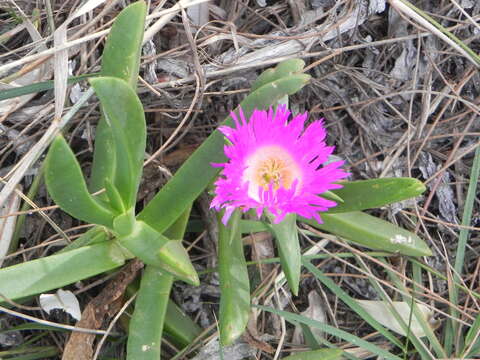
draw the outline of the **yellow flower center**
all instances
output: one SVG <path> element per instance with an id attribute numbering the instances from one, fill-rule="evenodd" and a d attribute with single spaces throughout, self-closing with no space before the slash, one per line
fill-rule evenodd
<path id="1" fill-rule="evenodd" d="M 277 146 L 266 146 L 259 149 L 247 159 L 247 167 L 244 172 L 243 177 L 243 182 L 249 182 L 249 188 L 248 190 L 249 196 L 258 201 L 258 191 L 260 187 L 267 191 L 271 183 L 275 191 L 281 187 L 286 189 L 290 189 L 295 180 L 298 180 L 300 186 L 301 173 L 294 161 L 288 152 Z"/>

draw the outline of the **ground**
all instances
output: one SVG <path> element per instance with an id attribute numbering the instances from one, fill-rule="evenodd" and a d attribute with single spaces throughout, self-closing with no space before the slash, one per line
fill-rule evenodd
<path id="1" fill-rule="evenodd" d="M 194 6 L 182 1 L 186 11 L 178 11 L 154 31 L 146 31 L 137 90 L 147 116 L 147 159 L 136 207 L 139 211 L 248 93 L 253 80 L 264 70 L 288 58 L 304 59 L 311 81 L 288 100 L 293 114 L 308 111 L 310 121 L 323 117 L 328 131 L 327 143 L 336 147 L 334 156 L 344 159 L 352 180 L 386 177 L 411 177 L 421 180 L 428 190 L 421 196 L 368 212 L 418 234 L 432 250 L 434 256 L 412 259 L 400 256 L 377 259 L 369 250 L 299 224 L 303 251 L 314 243 L 321 244 L 320 258 L 311 262 L 352 298 L 363 300 L 401 299 L 401 286 L 415 292 L 426 305 L 432 332 L 428 338 L 426 355 L 415 352 L 416 346 L 407 343 L 405 354 L 392 350 L 401 357 L 416 358 L 442 357 L 442 349 L 448 349 L 447 334 L 465 334 L 478 315 L 480 242 L 478 236 L 479 206 L 475 183 L 469 182 L 479 161 L 480 40 L 480 2 L 465 0 L 421 0 L 409 1 L 424 12 L 412 11 L 403 0 L 363 0 L 233 1 L 219 0 Z M 48 81 L 57 76 L 79 76 L 98 72 L 106 34 L 102 33 L 130 1 L 103 2 L 69 24 L 66 38 L 79 44 L 68 48 L 68 75 L 52 62 L 52 31 L 79 8 L 79 2 L 0 1 L 0 90 L 12 84 L 29 88 L 29 94 L 0 100 L 0 174 L 5 184 L 0 195 L 4 203 L 0 249 L 10 247 L 10 255 L 3 259 L 3 267 L 50 255 L 85 232 L 87 226 L 54 207 L 39 174 L 48 142 L 42 138 L 61 111 L 62 91 L 51 83 L 36 91 L 32 84 Z M 196 269 L 202 273 L 200 288 L 175 282 L 171 298 L 206 331 L 180 358 L 218 358 L 218 348 L 208 341 L 215 337 L 220 292 L 216 272 L 216 220 L 208 206 L 212 196 L 205 192 L 195 203 L 185 241 Z M 266 304 L 324 322 L 391 351 L 393 345 L 339 298 L 339 293 L 304 269 L 298 298 L 273 285 L 280 268 L 273 263 L 249 267 L 254 304 Z M 254 358 L 274 359 L 308 348 L 308 335 L 281 319 L 255 310 L 251 315 L 247 332 L 225 355 L 226 359 Z M 128 285 L 142 267 L 136 263 L 127 265 L 120 273 L 106 274 L 66 287 L 75 293 L 83 309 L 98 303 L 103 316 L 92 320 L 89 326 L 105 330 L 118 313 L 129 298 Z M 28 328 L 0 334 L 0 357 L 11 358 L 16 350 L 33 352 L 33 358 L 61 357 L 71 333 Z M 90 172 L 96 125 L 100 114 L 94 97 L 72 117 L 64 132 L 86 175 Z M 8 307 L 18 313 L 0 314 L 0 329 L 10 329 L 25 322 L 18 312 L 60 324 L 76 324 L 74 319 L 59 309 L 47 315 L 36 300 Z M 256 261 L 276 256 L 271 235 L 262 231 L 244 239 L 247 260 Z M 373 356 L 366 349 L 322 331 L 317 335 L 363 359 Z M 99 354 L 105 358 L 124 358 L 124 339 L 118 337 L 106 340 Z M 85 80 L 68 86 L 63 116 L 89 88 Z M 451 297 L 457 257 L 463 257 L 460 279 L 464 288 L 457 299 Z M 157 14 L 173 5 L 174 1 L 150 1 L 149 14 Z M 167 340 L 162 347 L 165 358 L 172 358 L 179 350 Z M 121 320 L 109 330 L 118 335 L 126 332 Z M 447 320 L 453 317 L 457 326 L 452 333 Z M 31 200 L 30 205 L 21 201 L 13 192 Z M 16 228 L 13 237 L 7 234 L 12 225 Z M 146 22 L 149 26 L 160 17 L 153 17 Z M 15 216 L 17 226 L 6 223 Z"/>

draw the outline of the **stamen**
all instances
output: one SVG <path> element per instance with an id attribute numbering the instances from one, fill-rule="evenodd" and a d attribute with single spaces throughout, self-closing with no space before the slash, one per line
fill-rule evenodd
<path id="1" fill-rule="evenodd" d="M 280 188 L 290 189 L 295 181 L 301 182 L 301 174 L 297 166 L 292 158 L 286 151 L 279 147 L 275 146 L 267 146 L 257 150 L 247 161 L 247 167 L 243 176 L 244 182 L 249 182 L 249 195 L 253 198 L 258 200 L 258 193 L 260 188 L 267 191 L 271 185 L 273 190 L 277 190 Z"/>
<path id="2" fill-rule="evenodd" d="M 274 190 L 278 189 L 282 185 L 289 188 L 291 184 L 286 184 L 285 181 L 288 177 L 289 170 L 284 161 L 280 159 L 276 158 L 267 158 L 260 166 L 258 172 L 259 177 L 258 181 L 261 186 L 265 189 L 267 189 L 269 184 L 273 182 Z"/>

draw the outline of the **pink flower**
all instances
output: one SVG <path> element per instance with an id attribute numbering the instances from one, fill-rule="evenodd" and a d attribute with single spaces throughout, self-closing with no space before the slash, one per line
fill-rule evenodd
<path id="1" fill-rule="evenodd" d="M 225 214 L 222 220 L 225 225 L 233 211 L 238 207 L 244 212 L 254 208 L 259 219 L 265 209 L 275 216 L 274 223 L 280 223 L 287 213 L 295 213 L 306 218 L 314 218 L 321 223 L 319 212 L 326 211 L 331 207 L 336 206 L 336 202 L 322 198 L 318 195 L 330 190 L 343 187 L 335 182 L 349 176 L 341 167 L 344 161 L 332 162 L 322 166 L 334 150 L 334 146 L 327 146 L 325 142 L 326 131 L 321 120 L 313 122 L 304 130 L 307 113 L 297 115 L 289 122 L 290 111 L 284 106 L 278 106 L 276 113 L 271 109 L 267 111 L 254 110 L 248 122 L 240 108 L 240 122 L 235 113 L 230 113 L 235 123 L 235 128 L 224 126 L 218 128 L 231 143 L 223 148 L 229 162 L 211 165 L 223 168 L 215 184 L 215 196 L 210 206 L 218 210 L 225 207 Z"/>

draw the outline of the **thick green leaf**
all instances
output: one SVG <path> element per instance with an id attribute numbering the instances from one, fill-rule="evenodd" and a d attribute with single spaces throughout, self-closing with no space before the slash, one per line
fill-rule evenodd
<path id="1" fill-rule="evenodd" d="M 120 244 L 146 264 L 159 268 L 175 276 L 180 279 L 193 285 L 198 285 L 199 281 L 198 276 L 189 258 L 188 254 L 180 242 L 176 240 L 170 240 L 142 221 L 135 221 L 132 232 L 125 235 L 119 234 L 118 240 Z"/>
<path id="2" fill-rule="evenodd" d="M 218 168 L 211 167 L 211 163 L 220 163 L 226 160 L 223 150 L 225 142 L 223 136 L 218 130 L 211 134 L 180 168 L 169 181 L 156 195 L 139 215 L 139 219 L 145 221 L 160 232 L 162 232 L 179 217 L 182 212 L 193 202 L 215 177 L 218 173 Z M 259 88 L 244 99 L 240 105 L 247 117 L 256 109 L 265 109 L 276 102 L 286 94 L 293 94 L 302 88 L 309 81 L 309 75 L 295 74 L 266 84 Z M 223 125 L 232 126 L 233 120 L 229 116 Z"/>
<path id="3" fill-rule="evenodd" d="M 334 193 L 330 191 L 323 192 L 325 193 L 320 194 L 320 196 L 326 199 L 334 201 L 338 203 L 342 203 L 344 202 L 342 198 Z"/>
<path id="4" fill-rule="evenodd" d="M 125 8 L 117 17 L 112 27 L 106 42 L 102 57 L 101 74 L 104 76 L 115 77 L 125 80 L 135 91 L 139 70 L 139 63 L 145 23 L 146 6 L 144 1 L 138 1 Z M 111 179 L 114 183 L 114 175 L 116 159 L 115 154 L 114 144 L 111 131 L 103 115 L 102 116 L 95 131 L 95 148 L 90 181 L 90 191 L 95 192 L 103 188 L 105 179 Z"/>
<path id="5" fill-rule="evenodd" d="M 163 232 L 163 235 L 172 240 L 182 241 L 186 231 L 190 216 L 192 205 L 192 203 L 184 212 L 168 229 Z"/>
<path id="6" fill-rule="evenodd" d="M 198 286 L 200 282 L 199 281 L 198 275 L 191 262 L 188 253 L 181 243 L 184 236 L 190 215 L 191 204 L 184 212 L 163 234 L 167 238 L 171 239 L 160 251 L 160 258 L 163 263 L 162 268 L 181 279 L 193 285 Z"/>
<path id="7" fill-rule="evenodd" d="M 113 183 L 116 162 L 115 151 L 115 145 L 114 145 L 112 132 L 110 127 L 104 118 L 103 113 L 95 130 L 95 141 L 93 159 L 90 179 L 89 184 L 89 188 L 91 192 L 96 192 L 101 190 L 105 185 L 105 180 L 108 179 Z M 106 199 L 106 194 L 101 194 L 102 199 Z"/>
<path id="8" fill-rule="evenodd" d="M 420 317 L 414 316 L 413 303 L 406 301 L 394 301 L 390 302 L 382 300 L 365 300 L 357 299 L 356 302 L 367 312 L 372 316 L 375 316 L 382 325 L 391 330 L 405 337 L 413 335 L 418 338 L 428 336 L 425 330 L 426 327 L 430 327 L 429 323 L 433 320 L 433 311 L 425 305 L 421 304 L 414 304 L 418 309 Z"/>
<path id="9" fill-rule="evenodd" d="M 283 360 L 334 360 L 341 359 L 343 351 L 340 349 L 322 349 L 318 350 L 302 352 L 283 358 Z"/>
<path id="10" fill-rule="evenodd" d="M 181 347 L 185 347 L 191 343 L 202 333 L 202 329 L 179 308 L 174 302 L 170 300 L 168 304 L 167 311 L 165 317 L 165 333 L 170 336 L 175 343 Z"/>
<path id="11" fill-rule="evenodd" d="M 122 198 L 126 209 L 128 209 L 134 206 L 143 166 L 143 162 L 146 142 L 146 128 L 143 107 L 138 97 L 133 89 L 123 80 L 112 77 L 100 77 L 89 80 L 101 102 L 103 113 L 112 133 L 116 156 L 115 154 L 116 162 L 113 184 Z"/>
<path id="12" fill-rule="evenodd" d="M 298 295 L 301 267 L 301 253 L 296 222 L 296 214 L 287 214 L 284 219 L 284 220 L 277 224 L 273 224 L 273 217 L 269 213 L 269 217 L 272 222 L 270 226 L 275 237 L 277 246 L 279 253 L 281 265 L 292 293 L 296 296 Z"/>
<path id="13" fill-rule="evenodd" d="M 264 222 L 259 220 L 248 220 L 242 219 L 240 222 L 240 230 L 242 234 L 249 234 L 257 232 L 267 231 L 271 230 L 267 223 Z"/>
<path id="14" fill-rule="evenodd" d="M 142 277 L 141 284 L 135 306 L 135 310 L 129 328 L 130 337 L 128 341 L 127 350 L 128 358 L 137 359 L 160 359 L 160 342 L 162 335 L 162 327 L 165 326 L 165 330 L 170 330 L 175 340 L 179 339 L 183 346 L 188 345 L 201 332 L 197 325 L 190 319 L 183 314 L 169 299 L 169 295 L 174 278 L 170 275 L 163 273 L 148 264 Z M 165 232 L 169 237 L 176 238 L 183 238 L 185 231 L 186 225 L 190 212 L 190 208 Z M 139 353 L 139 351 L 145 351 L 145 353 Z"/>
<path id="15" fill-rule="evenodd" d="M 220 342 L 224 345 L 229 345 L 243 333 L 247 324 L 250 311 L 250 289 L 247 266 L 245 259 L 239 226 L 240 213 L 237 209 L 232 215 L 227 226 L 222 223 L 220 212 L 218 215 L 219 230 L 218 251 L 218 266 L 220 278 L 220 289 L 221 289 L 219 326 L 220 334 Z"/>
<path id="16" fill-rule="evenodd" d="M 57 252 L 57 254 L 60 253 L 80 248 L 80 247 L 95 244 L 93 243 L 98 243 L 106 241 L 109 237 L 110 233 L 106 229 L 105 227 L 101 226 L 96 226 L 91 228 L 86 232 L 66 246 Z"/>
<path id="17" fill-rule="evenodd" d="M 147 266 L 142 276 L 140 288 L 135 305 L 135 309 L 129 327 L 129 333 L 127 345 L 127 360 L 156 360 L 160 359 L 160 347 L 165 316 L 170 292 L 173 281 L 173 276 L 163 273 L 155 267 Z"/>
<path id="18" fill-rule="evenodd" d="M 321 215 L 324 224 L 319 224 L 316 220 L 301 218 L 301 221 L 319 229 L 324 230 L 369 248 L 376 249 L 413 256 L 429 256 L 433 254 L 424 241 L 420 239 L 417 235 L 390 223 L 362 212 L 350 212 L 346 213 L 333 214 L 325 213 Z"/>
<path id="19" fill-rule="evenodd" d="M 275 68 L 271 68 L 264 71 L 254 82 L 251 87 L 252 92 L 256 90 L 262 86 L 282 78 L 287 77 L 293 74 L 297 73 L 301 73 L 305 65 L 304 61 L 300 59 L 289 59 L 278 64 Z"/>
<path id="20" fill-rule="evenodd" d="M 161 262 L 160 268 L 175 276 L 177 278 L 194 286 L 199 286 L 200 282 L 196 271 L 191 262 L 188 254 L 181 241 L 175 240 L 170 240 L 160 249 L 159 258 Z"/>
<path id="21" fill-rule="evenodd" d="M 162 234 L 171 240 L 160 250 L 160 258 L 163 263 L 162 268 L 168 271 L 183 280 L 193 285 L 198 286 L 200 283 L 197 273 L 189 259 L 189 256 L 185 248 L 183 247 L 182 242 L 190 215 L 191 206 Z"/>
<path id="22" fill-rule="evenodd" d="M 112 228 L 113 215 L 110 210 L 101 205 L 88 191 L 80 166 L 74 154 L 62 136 L 58 135 L 51 145 L 45 163 L 45 179 L 48 191 L 55 202 L 63 210 L 72 216 L 83 221 L 103 225 Z"/>
<path id="23" fill-rule="evenodd" d="M 158 255 L 159 266 L 165 271 L 170 273 L 176 276 L 180 279 L 194 285 L 199 285 L 198 275 L 190 261 L 189 257 L 181 242 L 176 239 L 170 241 L 165 235 L 172 237 L 179 237 L 179 230 L 185 226 L 189 216 L 184 215 L 173 225 L 168 229 L 160 239 L 164 245 L 160 247 Z M 98 227 L 94 227 L 85 233 L 79 238 L 70 244 L 65 248 L 60 251 L 62 252 L 67 251 L 106 240 L 109 234 L 106 233 L 104 228 Z M 114 219 L 114 227 L 119 232 L 125 235 L 130 235 L 131 229 L 127 230 L 135 223 L 130 223 L 132 214 L 125 214 Z M 159 246 L 155 242 L 154 246 Z M 132 239 L 133 243 L 136 240 Z"/>
<path id="24" fill-rule="evenodd" d="M 111 181 L 110 179 L 105 179 L 105 180 L 104 184 L 106 193 L 106 197 L 110 206 L 115 213 L 119 215 L 125 212 L 126 211 L 125 206 L 123 202 L 122 197 L 115 186 Z"/>
<path id="25" fill-rule="evenodd" d="M 130 209 L 130 210 L 116 217 L 113 222 L 113 229 L 115 234 L 117 238 L 125 237 L 131 235 L 135 229 L 136 221 L 134 213 L 134 209 Z"/>
<path id="26" fill-rule="evenodd" d="M 123 265 L 128 256 L 113 242 L 108 241 L 102 243 L 81 247 L 81 248 L 8 267 L 0 270 L 0 294 L 12 300 L 29 296 L 55 289 L 118 267 Z"/>
<path id="27" fill-rule="evenodd" d="M 169 240 L 155 230 L 144 222 L 140 221 L 135 221 L 132 231 L 126 235 L 119 234 L 117 239 L 122 246 L 123 246 L 134 255 L 148 265 L 159 266 L 160 264 L 159 255 L 159 251 Z"/>
<path id="28" fill-rule="evenodd" d="M 145 26 L 146 8 L 146 3 L 143 1 L 138 1 L 124 8 L 118 15 L 113 24 L 105 45 L 102 56 L 101 69 L 102 76 L 121 78 L 129 84 L 132 89 L 135 89 L 138 79 L 142 44 Z"/>
<path id="29" fill-rule="evenodd" d="M 338 203 L 336 207 L 330 209 L 328 213 L 337 213 L 357 211 L 380 207 L 392 203 L 400 201 L 417 196 L 425 191 L 425 186 L 419 180 L 412 178 L 380 178 L 378 179 L 364 180 L 348 182 L 340 182 L 343 186 L 343 188 L 331 191 L 342 199 L 344 203 Z"/>

